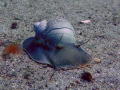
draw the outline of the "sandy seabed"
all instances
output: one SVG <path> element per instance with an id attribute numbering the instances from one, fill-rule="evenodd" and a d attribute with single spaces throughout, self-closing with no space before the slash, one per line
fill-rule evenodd
<path id="1" fill-rule="evenodd" d="M 0 55 L 0 90 L 120 90 L 120 0 L 0 0 L 0 42 L 4 43 L 0 47 L 0 53 L 2 56 L 3 50 L 8 43 L 13 42 L 18 39 L 21 39 L 21 44 L 26 39 L 35 35 L 33 27 L 33 24 L 44 19 L 48 20 L 52 18 L 57 16 L 62 17 L 70 21 L 74 27 L 79 41 L 84 40 L 90 39 L 90 41 L 82 46 L 86 49 L 93 58 L 97 58 L 102 61 L 99 63 L 94 62 L 91 68 L 86 68 L 63 71 L 56 71 L 50 81 L 50 77 L 54 71 L 54 69 L 49 67 L 45 65 L 39 64 L 30 59 L 24 51 L 22 55 L 14 56 L 10 55 L 8 59 L 4 59 Z M 81 75 L 85 70 L 91 73 L 94 79 L 94 83 L 85 81 L 81 79 Z M 11 29 L 11 24 L 15 22 L 19 25 L 16 29 Z M 89 20 L 92 22 L 85 24 L 80 24 L 80 21 L 84 20 Z"/>

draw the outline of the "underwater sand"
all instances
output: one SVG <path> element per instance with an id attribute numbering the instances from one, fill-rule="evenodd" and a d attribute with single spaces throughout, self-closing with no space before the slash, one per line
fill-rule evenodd
<path id="1" fill-rule="evenodd" d="M 90 39 L 90 41 L 82 46 L 85 48 L 92 57 L 100 59 L 100 63 L 94 62 L 90 68 L 86 67 L 86 68 L 64 71 L 60 70 L 55 72 L 54 69 L 45 65 L 39 64 L 30 59 L 24 51 L 22 55 L 14 56 L 10 55 L 7 59 L 3 59 L 0 55 L 0 90 L 120 90 L 120 0 L 0 0 L 0 42 L 4 43 L 0 47 L 0 54 L 2 56 L 3 50 L 8 43 L 13 42 L 20 38 L 21 44 L 26 39 L 35 35 L 34 29 L 33 28 L 33 24 L 38 21 L 45 19 L 48 20 L 56 16 L 59 16 L 64 18 L 71 22 L 75 29 L 79 41 L 83 40 L 84 41 Z M 94 79 L 95 79 L 93 83 L 81 79 L 81 75 L 85 70 L 91 73 Z M 17 22 L 18 26 L 16 29 L 11 29 L 11 23 Z M 85 24 L 81 24 L 79 22 L 84 20 L 89 20 L 92 22 Z M 54 71 L 54 76 L 50 79 Z"/>

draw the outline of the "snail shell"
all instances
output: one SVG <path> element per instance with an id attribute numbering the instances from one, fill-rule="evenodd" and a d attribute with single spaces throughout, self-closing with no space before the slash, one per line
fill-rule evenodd
<path id="1" fill-rule="evenodd" d="M 60 42 L 63 43 L 75 43 L 76 39 L 76 34 L 74 29 L 72 25 L 65 19 L 57 17 L 58 18 L 54 18 L 48 21 L 48 24 L 46 20 L 41 21 L 43 22 L 38 22 L 34 24 L 36 35 L 36 37 L 41 38 L 43 38 L 46 43 L 47 41 L 47 44 L 52 45 L 56 45 L 60 43 Z"/>

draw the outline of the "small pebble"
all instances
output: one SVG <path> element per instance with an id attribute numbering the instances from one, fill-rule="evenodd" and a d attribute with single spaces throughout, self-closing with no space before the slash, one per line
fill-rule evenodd
<path id="1" fill-rule="evenodd" d="M 17 72 L 13 71 L 10 75 L 10 77 L 16 77 L 17 76 Z"/>
<path id="2" fill-rule="evenodd" d="M 0 40 L 0 46 L 4 45 L 3 44 Z"/>
<path id="3" fill-rule="evenodd" d="M 81 77 L 82 79 L 88 81 L 89 82 L 93 81 L 92 75 L 88 72 L 84 72 Z"/>
<path id="4" fill-rule="evenodd" d="M 18 24 L 15 22 L 16 23 L 12 23 L 11 28 L 12 29 L 17 29 Z"/>
<path id="5" fill-rule="evenodd" d="M 102 61 L 98 58 L 94 58 L 94 61 L 98 63 L 100 63 Z"/>
<path id="6" fill-rule="evenodd" d="M 28 78 L 32 75 L 31 74 L 26 72 L 25 74 L 24 72 L 24 79 L 30 79 Z"/>
<path id="7" fill-rule="evenodd" d="M 117 53 L 120 55 L 120 52 Z"/>

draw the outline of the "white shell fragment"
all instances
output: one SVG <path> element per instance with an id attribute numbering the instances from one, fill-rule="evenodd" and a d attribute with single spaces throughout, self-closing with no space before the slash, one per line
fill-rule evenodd
<path id="1" fill-rule="evenodd" d="M 88 23 L 92 21 L 89 20 L 83 20 L 85 21 L 81 21 L 81 23 Z"/>

